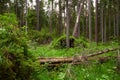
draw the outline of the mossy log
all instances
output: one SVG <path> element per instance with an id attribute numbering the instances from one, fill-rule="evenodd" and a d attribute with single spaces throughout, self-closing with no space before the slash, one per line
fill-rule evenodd
<path id="1" fill-rule="evenodd" d="M 57 65 L 65 63 L 76 64 L 78 64 L 85 61 L 86 60 L 91 57 L 97 56 L 102 54 L 106 53 L 117 50 L 119 48 L 111 48 L 109 49 L 103 50 L 95 53 L 84 56 L 77 56 L 69 57 L 55 58 L 50 57 L 52 58 L 49 57 L 48 59 L 48 57 L 44 58 L 45 57 L 39 58 L 40 64 L 46 64 L 47 63 L 49 65 L 54 66 L 52 65 Z"/>

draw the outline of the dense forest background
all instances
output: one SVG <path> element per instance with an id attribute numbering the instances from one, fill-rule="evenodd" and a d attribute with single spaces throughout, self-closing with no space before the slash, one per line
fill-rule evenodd
<path id="1" fill-rule="evenodd" d="M 0 0 L 0 80 L 52 80 L 50 79 L 59 80 L 119 80 L 120 66 L 119 47 L 120 41 L 120 0 Z M 50 63 L 45 63 L 43 67 L 40 63 L 39 57 L 70 57 L 79 58 L 75 56 L 85 56 L 91 53 L 94 53 L 108 48 L 108 54 L 98 57 L 94 60 L 90 62 L 84 58 L 85 59 L 83 63 L 77 66 L 73 66 L 70 64 L 66 64 L 61 66 L 59 65 L 56 67 L 48 67 Z M 116 50 L 117 47 L 117 51 L 109 52 L 110 51 Z M 105 60 L 108 63 L 103 64 Z M 111 54 L 115 52 L 117 54 Z M 97 76 L 95 76 L 97 72 Z"/>

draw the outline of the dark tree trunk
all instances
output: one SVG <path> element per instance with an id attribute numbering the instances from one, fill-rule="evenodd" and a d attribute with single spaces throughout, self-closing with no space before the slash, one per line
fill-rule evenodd
<path id="1" fill-rule="evenodd" d="M 96 9 L 95 22 L 95 40 L 98 44 L 98 0 L 96 0 Z"/>
<path id="2" fill-rule="evenodd" d="M 59 22 L 58 29 L 59 35 L 61 35 L 62 31 L 62 6 L 61 5 L 62 1 L 60 0 L 59 1 L 59 13 L 58 24 Z"/>
<path id="3" fill-rule="evenodd" d="M 40 25 L 39 14 L 40 8 L 39 10 L 40 6 L 40 1 L 38 0 L 36 0 L 36 25 L 35 29 L 38 30 L 40 30 Z"/>

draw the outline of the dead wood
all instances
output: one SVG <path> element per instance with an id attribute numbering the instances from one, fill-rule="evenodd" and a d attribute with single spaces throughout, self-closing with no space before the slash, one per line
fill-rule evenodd
<path id="1" fill-rule="evenodd" d="M 40 64 L 46 64 L 46 63 L 51 66 L 57 65 L 65 63 L 74 64 L 80 64 L 82 62 L 86 61 L 88 58 L 100 55 L 106 53 L 117 50 L 119 48 L 112 48 L 104 50 L 91 54 L 86 55 L 88 56 L 79 56 L 69 57 L 55 58 L 51 58 L 53 57 L 49 58 L 46 57 L 44 58 L 45 57 L 39 58 Z"/>

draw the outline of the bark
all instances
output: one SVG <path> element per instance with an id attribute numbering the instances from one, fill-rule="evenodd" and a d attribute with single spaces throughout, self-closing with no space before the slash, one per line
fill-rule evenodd
<path id="1" fill-rule="evenodd" d="M 96 0 L 96 8 L 94 9 L 96 9 L 95 22 L 95 40 L 97 44 L 98 42 L 98 0 Z"/>
<path id="2" fill-rule="evenodd" d="M 89 18 L 89 40 L 92 41 L 92 32 L 91 21 L 92 23 L 91 14 L 91 0 L 88 0 L 88 12 L 89 16 L 88 14 Z"/>
<path id="3" fill-rule="evenodd" d="M 116 12 L 117 10 L 116 17 L 116 21 L 117 33 L 117 37 L 119 37 L 119 0 L 117 0 L 117 8 Z"/>
<path id="4" fill-rule="evenodd" d="M 62 6 L 61 5 L 62 1 L 60 0 L 59 1 L 59 16 L 58 21 L 59 25 L 57 26 L 59 27 L 58 30 L 60 36 L 62 32 Z"/>
<path id="5" fill-rule="evenodd" d="M 88 14 L 86 14 L 86 38 L 89 38 L 89 30 L 88 27 L 89 29 L 88 22 Z"/>
<path id="6" fill-rule="evenodd" d="M 116 26 L 117 28 L 117 37 L 119 37 L 119 15 L 117 14 Z"/>
<path id="7" fill-rule="evenodd" d="M 50 13 L 51 13 L 50 16 L 50 33 L 52 33 L 52 27 L 53 23 L 52 20 L 53 8 L 53 0 L 51 0 L 51 5 L 52 9 Z"/>
<path id="8" fill-rule="evenodd" d="M 111 17 L 110 12 L 110 8 L 109 6 L 108 14 L 109 18 L 108 25 L 109 26 L 108 31 L 108 40 L 110 40 L 111 33 L 110 29 L 111 31 Z"/>
<path id="9" fill-rule="evenodd" d="M 26 12 L 26 16 L 25 20 L 26 28 L 26 34 L 28 30 L 27 31 L 28 27 L 28 23 L 27 19 L 28 11 L 28 6 L 27 2 L 28 4 L 27 0 L 25 0 L 26 6 L 25 4 Z"/>
<path id="10" fill-rule="evenodd" d="M 76 35 L 78 27 L 78 25 L 80 21 L 80 17 L 83 6 L 83 4 L 85 0 L 82 0 L 79 10 L 79 12 L 78 12 L 75 24 L 72 35 L 75 37 L 78 37 Z"/>
<path id="11" fill-rule="evenodd" d="M 80 35 L 80 21 L 78 24 L 78 28 L 76 34 L 77 37 L 81 36 Z M 78 0 L 77 9 L 76 16 L 79 12 L 80 4 L 80 1 Z"/>
<path id="12" fill-rule="evenodd" d="M 89 58 L 97 56 L 103 54 L 113 51 L 117 50 L 119 48 L 110 48 L 112 49 L 108 49 L 97 52 L 92 54 L 88 54 L 87 56 L 78 56 L 68 57 L 62 58 L 64 57 L 60 58 L 45 58 L 41 57 L 43 58 L 39 58 L 37 59 L 41 62 L 39 63 L 42 64 L 48 63 L 50 65 L 54 65 L 59 64 L 63 63 L 61 64 L 66 63 L 79 63 L 83 62 L 83 61 L 88 59 Z"/>
<path id="13" fill-rule="evenodd" d="M 104 17 L 104 42 L 108 41 L 107 40 L 107 36 L 106 25 L 106 14 Z"/>
<path id="14" fill-rule="evenodd" d="M 104 41 L 104 27 L 103 20 L 104 22 L 103 15 L 104 17 L 103 13 L 104 15 L 103 8 L 103 3 L 101 3 L 101 39 L 103 43 Z"/>
<path id="15" fill-rule="evenodd" d="M 39 15 L 40 8 L 39 10 L 40 6 L 40 1 L 38 0 L 36 0 L 36 22 L 37 20 L 36 26 L 36 30 L 40 30 L 40 25 L 39 22 L 40 24 Z"/>
<path id="16" fill-rule="evenodd" d="M 116 37 L 116 16 L 114 16 L 114 37 Z"/>
<path id="17" fill-rule="evenodd" d="M 66 33 L 66 43 L 68 49 L 70 47 L 69 34 L 69 9 L 68 0 L 66 0 L 66 12 L 67 20 Z"/>

